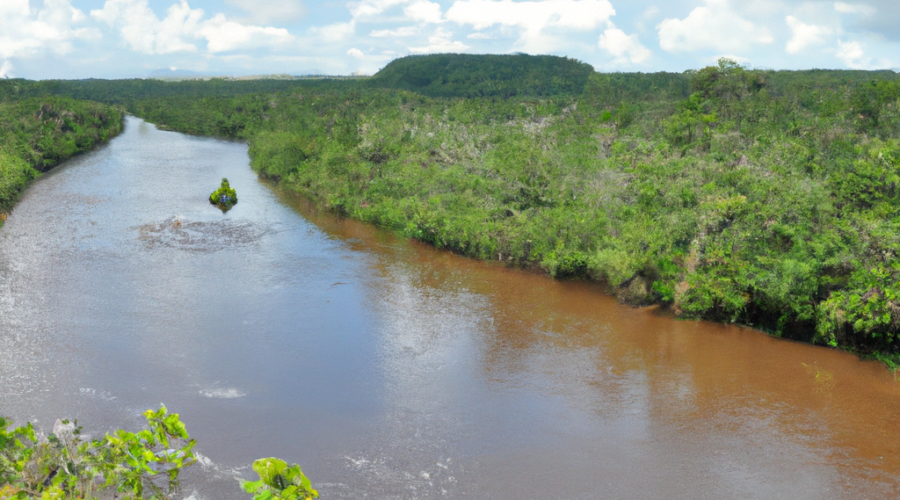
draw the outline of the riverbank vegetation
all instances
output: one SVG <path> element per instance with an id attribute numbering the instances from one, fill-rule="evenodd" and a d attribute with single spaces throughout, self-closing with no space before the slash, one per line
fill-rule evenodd
<path id="1" fill-rule="evenodd" d="M 191 82 L 143 84 L 153 91 L 142 97 L 133 82 L 44 83 L 28 92 L 50 92 L 123 103 L 132 112 L 170 130 L 249 141 L 252 167 L 261 175 L 347 216 L 395 229 L 411 237 L 473 257 L 543 270 L 554 276 L 599 280 L 623 301 L 636 304 L 663 303 L 680 316 L 748 324 L 785 337 L 845 348 L 895 363 L 900 349 L 900 285 L 900 82 L 894 72 L 836 71 L 755 71 L 723 59 L 718 65 L 680 74 L 599 74 L 574 60 L 520 56 L 441 56 L 417 56 L 395 61 L 372 79 L 335 82 Z M 538 71 L 550 61 L 560 71 Z"/>
<path id="2" fill-rule="evenodd" d="M 62 162 L 77 154 L 88 151 L 119 133 L 123 125 L 123 112 L 109 105 L 54 96 L 17 98 L 0 93 L 0 212 L 8 211 L 14 204 L 28 182 Z"/>

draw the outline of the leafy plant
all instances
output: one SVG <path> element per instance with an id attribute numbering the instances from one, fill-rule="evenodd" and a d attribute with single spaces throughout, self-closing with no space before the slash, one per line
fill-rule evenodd
<path id="1" fill-rule="evenodd" d="M 22 500 L 38 498 L 45 500 L 93 500 L 113 490 L 118 499 L 169 500 L 180 491 L 179 472 L 197 461 L 192 450 L 195 445 L 178 414 L 170 414 L 164 405 L 158 410 L 148 410 L 144 413 L 148 427 L 136 433 L 119 430 L 93 441 L 81 441 L 81 429 L 75 422 L 57 421 L 52 434 L 43 439 L 30 423 L 13 429 L 11 420 L 0 417 L 0 500 Z M 297 464 L 290 465 L 276 457 L 255 460 L 252 467 L 261 478 L 257 481 L 240 481 L 244 491 L 254 495 L 254 500 L 310 500 L 320 496 Z"/>
<path id="2" fill-rule="evenodd" d="M 900 334 L 900 269 L 900 263 L 892 262 L 890 266 L 881 265 L 873 268 L 859 270 L 852 276 L 849 290 L 834 291 L 818 308 L 819 320 L 818 339 L 835 347 L 843 335 L 858 336 L 855 340 L 873 343 L 883 346 L 890 346 Z"/>
<path id="3" fill-rule="evenodd" d="M 275 458 L 264 458 L 255 461 L 252 466 L 253 470 L 257 473 L 260 479 L 256 481 L 240 481 L 243 490 L 254 495 L 253 500 L 308 500 L 319 497 L 318 492 L 312 488 L 311 483 L 296 463 L 289 467 L 285 461 Z"/>
<path id="4" fill-rule="evenodd" d="M 31 424 L 11 429 L 9 420 L 0 418 L 0 498 L 17 499 L 35 498 L 58 499 L 94 499 L 100 491 L 112 489 L 125 498 L 155 500 L 169 499 L 181 489 L 178 477 L 181 470 L 196 461 L 192 450 L 196 442 L 190 438 L 178 414 L 169 414 L 164 405 L 158 410 L 144 412 L 149 427 L 136 433 L 119 430 L 100 439 L 86 442 L 81 440 L 81 427 L 67 421 L 58 421 L 52 434 L 45 438 L 39 437 Z"/>
<path id="5" fill-rule="evenodd" d="M 209 198 L 210 203 L 216 206 L 225 212 L 238 202 L 236 191 L 231 187 L 227 178 L 223 178 L 218 189 L 212 192 Z"/>

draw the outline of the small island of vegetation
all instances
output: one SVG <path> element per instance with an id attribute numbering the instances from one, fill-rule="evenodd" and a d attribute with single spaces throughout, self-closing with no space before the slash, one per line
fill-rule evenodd
<path id="1" fill-rule="evenodd" d="M 231 188 L 227 178 L 222 178 L 219 188 L 211 193 L 209 197 L 209 200 L 211 204 L 215 205 L 224 212 L 226 212 L 235 205 L 238 201 L 235 189 Z"/>

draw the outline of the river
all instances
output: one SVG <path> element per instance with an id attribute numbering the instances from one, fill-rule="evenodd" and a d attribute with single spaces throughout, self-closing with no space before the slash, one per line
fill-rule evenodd
<path id="1" fill-rule="evenodd" d="M 57 417 L 77 418 L 88 434 L 142 426 L 141 413 L 162 403 L 181 415 L 205 460 L 186 476 L 184 496 L 194 499 L 243 499 L 234 477 L 252 477 L 248 466 L 255 458 L 275 456 L 300 464 L 325 499 L 533 499 L 878 499 L 900 497 L 900 385 L 883 366 L 838 351 L 775 339 L 752 329 L 675 319 L 654 309 L 624 307 L 589 283 L 560 281 L 491 263 L 477 262 L 406 240 L 380 229 L 321 213 L 259 181 L 250 169 L 246 145 L 161 131 L 129 116 L 124 133 L 100 149 L 70 161 L 33 183 L 0 232 L 0 413 L 48 430 Z M 236 188 L 240 202 L 225 215 L 206 201 L 223 176 Z"/>

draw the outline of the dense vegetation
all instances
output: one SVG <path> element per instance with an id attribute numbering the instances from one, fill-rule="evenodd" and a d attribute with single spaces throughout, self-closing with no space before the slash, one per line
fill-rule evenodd
<path id="1" fill-rule="evenodd" d="M 541 97 L 436 98 L 390 89 L 349 88 L 197 98 L 179 97 L 135 101 L 133 112 L 166 126 L 187 132 L 249 140 L 252 165 L 259 173 L 349 216 L 387 226 L 419 239 L 470 256 L 543 269 L 554 276 L 591 278 L 607 283 L 611 292 L 630 303 L 664 303 L 683 316 L 751 324 L 779 335 L 896 359 L 900 321 L 898 247 L 900 151 L 900 84 L 893 73 L 749 71 L 727 60 L 719 65 L 684 74 L 592 74 L 580 92 Z"/>
<path id="2" fill-rule="evenodd" d="M 221 78 L 169 82 L 155 79 L 104 80 L 99 79 L 30 81 L 18 79 L 0 80 L 0 102 L 31 97 L 62 96 L 77 99 L 132 106 L 135 101 L 169 97 L 196 98 L 253 94 L 375 89 L 381 88 L 413 90 L 426 95 L 445 97 L 476 97 L 545 96 L 580 93 L 593 71 L 591 66 L 574 60 L 550 56 L 532 56 L 521 54 L 506 56 L 476 56 L 457 54 L 445 54 L 432 56 L 410 56 L 393 61 L 370 79 L 270 79 L 232 80 Z"/>
<path id="3" fill-rule="evenodd" d="M 63 161 L 79 153 L 90 150 L 121 131 L 123 112 L 107 105 L 58 97 L 33 98 L 0 100 L 0 183 L 0 211 L 6 211 L 11 208 L 28 182 Z"/>
<path id="4" fill-rule="evenodd" d="M 503 55 L 438 54 L 426 56 L 409 56 L 394 60 L 376 74 L 371 81 L 371 85 L 395 89 L 409 90 L 432 97 L 483 97 L 542 96 L 579 93 L 594 70 L 591 66 L 576 60 L 551 56 L 533 56 L 525 54 Z"/>
<path id="5" fill-rule="evenodd" d="M 894 262 L 900 240 L 900 82 L 894 72 L 832 71 L 749 71 L 726 59 L 714 66 L 680 74 L 598 74 L 571 60 L 547 57 L 438 55 L 406 58 L 393 62 L 372 79 L 347 81 L 145 82 L 16 82 L 0 85 L 0 95 L 69 95 L 125 104 L 131 112 L 173 130 L 249 141 L 252 165 L 260 174 L 337 211 L 470 256 L 541 269 L 555 276 L 602 280 L 620 299 L 633 303 L 663 303 L 682 316 L 752 324 L 781 336 L 842 347 L 896 361 L 900 342 L 900 265 Z"/>

